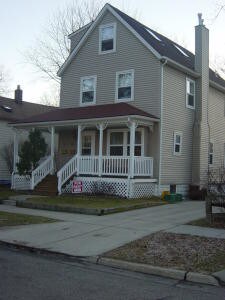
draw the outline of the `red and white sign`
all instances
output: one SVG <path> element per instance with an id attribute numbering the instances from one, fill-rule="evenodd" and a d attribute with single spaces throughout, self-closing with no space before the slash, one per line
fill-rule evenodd
<path id="1" fill-rule="evenodd" d="M 83 187 L 83 185 L 82 181 L 78 181 L 74 180 L 72 183 L 72 193 L 82 193 Z"/>

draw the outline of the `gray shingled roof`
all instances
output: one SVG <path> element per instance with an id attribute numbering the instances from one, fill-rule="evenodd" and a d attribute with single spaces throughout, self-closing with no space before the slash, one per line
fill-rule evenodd
<path id="1" fill-rule="evenodd" d="M 18 103 L 13 99 L 0 96 L 0 122 L 1 120 L 8 121 L 12 121 L 12 122 L 22 120 L 31 116 L 44 113 L 54 109 L 56 109 L 57 108 L 51 106 L 47 106 L 39 104 L 23 101 L 20 103 Z M 6 107 L 11 108 L 11 111 L 6 109 Z"/>
<path id="2" fill-rule="evenodd" d="M 193 53 L 176 43 L 166 37 L 151 29 L 129 16 L 118 9 L 110 5 L 123 20 L 125 20 L 140 36 L 152 47 L 162 56 L 167 57 L 180 64 L 194 71 L 195 56 Z M 214 82 L 224 87 L 225 87 L 225 80 L 216 73 L 211 69 L 209 71 L 209 78 Z M 158 40 L 145 29 L 150 29 L 161 41 Z M 174 45 L 177 45 L 181 50 L 185 52 L 188 56 L 183 55 Z"/>

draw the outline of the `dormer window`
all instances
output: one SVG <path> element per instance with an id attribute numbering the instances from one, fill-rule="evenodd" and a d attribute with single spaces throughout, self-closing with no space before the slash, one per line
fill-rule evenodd
<path id="1" fill-rule="evenodd" d="M 100 26 L 99 29 L 99 53 L 102 54 L 114 52 L 116 49 L 116 23 L 111 23 L 113 24 L 108 24 Z"/>
<path id="2" fill-rule="evenodd" d="M 195 81 L 192 80 L 188 78 L 186 80 L 186 107 L 189 108 L 194 109 L 195 107 Z"/>
<path id="3" fill-rule="evenodd" d="M 96 102 L 96 88 L 97 76 L 86 76 L 88 77 L 83 77 L 81 78 L 80 97 L 80 103 L 82 106 L 86 105 L 95 104 Z"/>

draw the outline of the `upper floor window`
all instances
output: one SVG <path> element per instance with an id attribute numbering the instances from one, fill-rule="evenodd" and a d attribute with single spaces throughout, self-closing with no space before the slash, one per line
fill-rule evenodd
<path id="1" fill-rule="evenodd" d="M 186 80 L 186 107 L 193 109 L 195 108 L 195 81 L 192 80 L 188 78 Z"/>
<path id="2" fill-rule="evenodd" d="M 180 132 L 174 132 L 174 155 L 181 155 L 182 141 L 182 133 Z"/>
<path id="3" fill-rule="evenodd" d="M 212 165 L 213 164 L 213 160 L 214 148 L 213 142 L 210 142 L 209 145 L 209 164 Z"/>
<path id="4" fill-rule="evenodd" d="M 133 100 L 134 90 L 134 70 L 127 70 L 129 71 L 117 72 L 116 75 L 116 100 L 119 101 L 129 100 Z"/>
<path id="5" fill-rule="evenodd" d="M 106 53 L 113 52 L 116 50 L 116 23 L 111 23 L 113 24 L 108 24 L 100 26 L 99 29 L 99 53 L 102 54 Z"/>
<path id="6" fill-rule="evenodd" d="M 83 105 L 95 104 L 96 102 L 96 88 L 97 76 L 91 76 L 87 77 L 82 77 L 81 80 L 80 100 L 80 104 Z"/>

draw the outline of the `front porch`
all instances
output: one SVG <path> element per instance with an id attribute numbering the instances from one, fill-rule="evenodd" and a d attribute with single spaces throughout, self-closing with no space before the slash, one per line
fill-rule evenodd
<path id="1" fill-rule="evenodd" d="M 44 159 L 42 163 L 32 172 L 30 176 L 20 176 L 17 172 L 16 164 L 18 161 L 18 135 L 15 131 L 14 146 L 14 171 L 12 175 L 12 188 L 17 189 L 32 190 L 50 174 L 56 174 L 58 182 L 58 194 L 65 193 L 73 193 L 73 182 L 79 182 L 82 186 L 80 192 L 89 193 L 95 193 L 99 192 L 103 193 L 116 195 L 129 198 L 152 195 L 155 194 L 156 181 L 153 177 L 153 157 L 149 155 L 152 151 L 149 151 L 152 140 L 151 135 L 154 129 L 154 122 L 149 118 L 138 116 L 121 116 L 116 118 L 113 117 L 105 119 L 81 119 L 71 122 L 53 122 L 50 127 L 43 124 L 36 124 L 36 126 L 42 130 L 47 130 L 50 134 L 51 147 L 49 156 Z M 59 147 L 57 155 L 55 152 L 55 134 L 59 134 Z M 31 124 L 24 124 L 16 127 L 31 129 Z"/>

